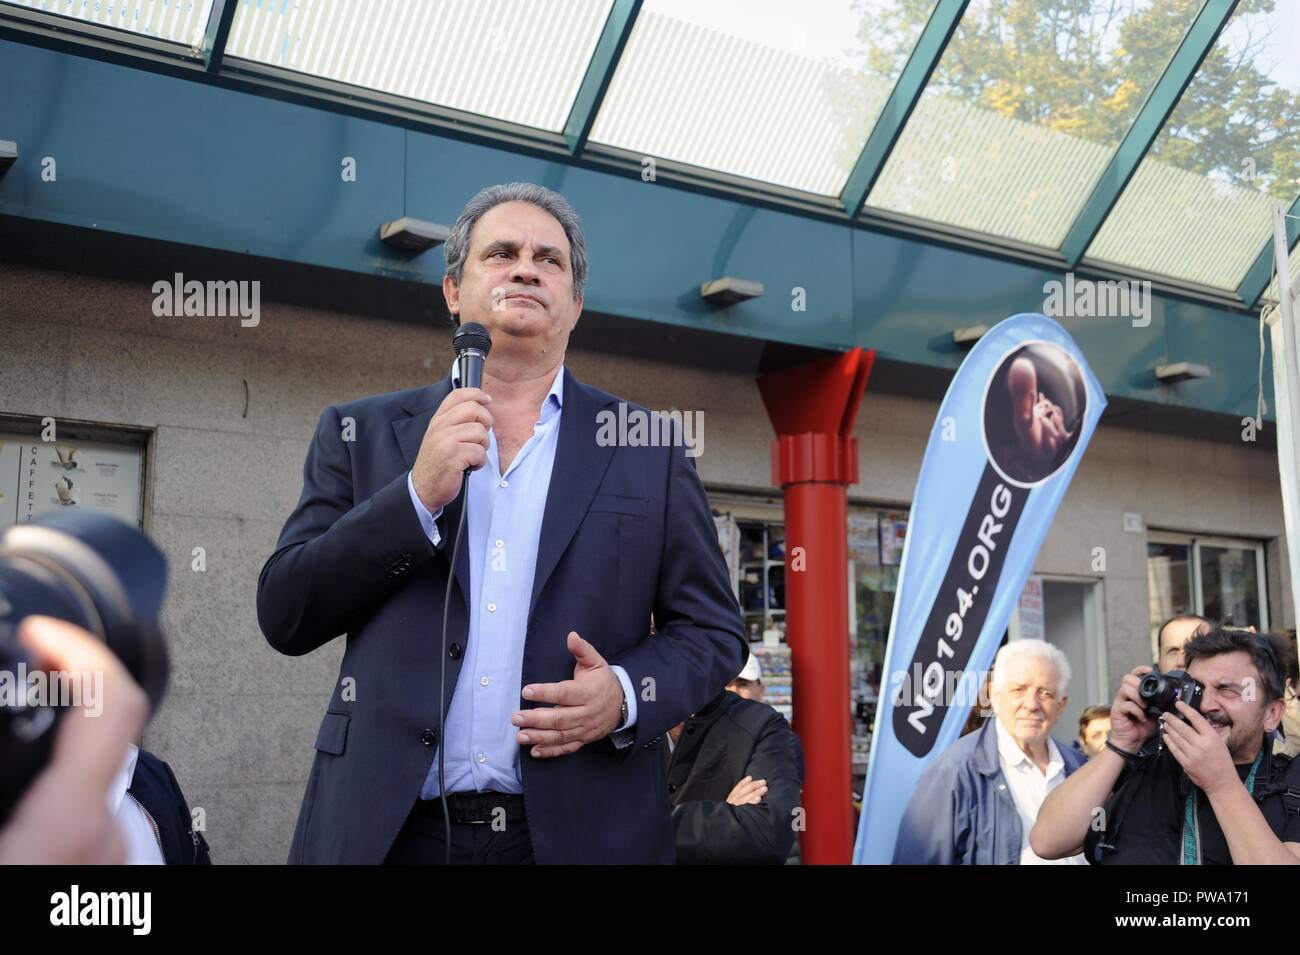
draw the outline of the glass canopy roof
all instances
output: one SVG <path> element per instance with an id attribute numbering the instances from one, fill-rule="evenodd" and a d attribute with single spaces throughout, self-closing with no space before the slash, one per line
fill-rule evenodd
<path id="1" fill-rule="evenodd" d="M 930 13 L 931 2 L 888 40 L 866 26 L 853 0 L 804 0 L 800 4 L 755 3 L 750 0 L 645 0 L 591 132 L 591 141 L 825 196 L 839 196 L 902 67 L 896 55 L 874 76 L 863 67 L 900 49 L 910 50 Z"/>
<path id="2" fill-rule="evenodd" d="M 226 50 L 227 56 L 244 58 L 322 78 L 553 132 L 561 131 L 611 7 L 612 0 L 493 0 L 287 0 L 259 0 L 237 6 Z"/>
<path id="3" fill-rule="evenodd" d="M 1134 39 L 1153 15 L 1150 2 L 1079 3 L 1077 16 L 1060 2 L 1009 3 L 998 0 L 972 0 L 868 201 L 869 205 L 1040 246 L 1059 246 L 1146 98 L 1167 65 L 1197 9 L 1191 3 L 1162 13 L 1162 28 L 1140 43 Z"/>
<path id="4" fill-rule="evenodd" d="M 213 0 L 0 0 L 0 5 L 6 4 L 77 20 L 90 25 L 112 28 L 186 46 L 196 46 L 201 43 L 211 10 Z"/>
<path id="5" fill-rule="evenodd" d="M 128 52 L 145 42 L 203 67 L 272 73 L 310 93 L 367 93 L 440 124 L 450 110 L 483 117 L 482 135 L 518 132 L 562 145 L 579 158 L 627 154 L 664 160 L 729 188 L 826 209 L 830 200 L 849 217 L 879 217 L 987 243 L 1005 253 L 1058 254 L 1068 268 L 1087 260 L 1133 276 L 1168 280 L 1217 298 L 1237 296 L 1246 306 L 1271 293 L 1271 206 L 1278 201 L 1300 215 L 1300 1 L 1291 0 L 787 0 L 58 0 L 0 0 L 0 22 L 108 44 L 117 35 Z"/>
<path id="6" fill-rule="evenodd" d="M 1268 12 L 1263 4 L 1242 2 L 1189 86 L 1092 245 L 1089 254 L 1098 259 L 1227 290 L 1234 290 L 1254 259 L 1261 223 L 1269 223 L 1271 203 L 1280 200 L 1289 204 L 1300 192 L 1300 3 L 1284 0 Z"/>

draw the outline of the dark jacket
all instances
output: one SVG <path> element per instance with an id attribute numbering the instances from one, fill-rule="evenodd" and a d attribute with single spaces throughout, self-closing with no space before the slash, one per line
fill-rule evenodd
<path id="1" fill-rule="evenodd" d="M 1019 863 L 1024 835 L 1020 818 L 1000 766 L 995 725 L 997 716 L 989 716 L 980 729 L 963 737 L 937 757 L 921 776 L 901 822 L 893 860 L 894 864 L 953 864 L 1002 865 Z M 1086 763 L 1083 755 L 1058 741 L 1066 777 Z"/>
<path id="2" fill-rule="evenodd" d="M 667 769 L 678 863 L 782 864 L 788 856 L 796 836 L 794 811 L 799 805 L 803 778 L 801 748 L 787 721 L 770 706 L 725 691 L 687 721 Z M 732 806 L 725 801 L 734 786 L 746 776 L 767 781 L 768 789 L 760 805 Z"/>
<path id="3" fill-rule="evenodd" d="M 622 750 L 606 739 L 557 758 L 537 759 L 523 746 L 520 761 L 529 831 L 537 863 L 672 863 L 672 831 L 659 738 L 718 693 L 740 670 L 749 648 L 702 483 L 683 444 L 630 446 L 598 441 L 601 411 L 617 414 L 618 398 L 580 383 L 567 368 L 557 449 L 542 523 L 522 666 L 523 684 L 572 680 L 575 661 L 565 648 L 568 631 L 578 631 L 609 663 L 623 666 L 638 694 L 635 738 Z M 433 385 L 327 407 L 306 456 L 302 494 L 260 576 L 257 600 L 259 623 L 270 644 L 284 654 L 303 655 L 347 633 L 340 673 L 322 721 L 289 858 L 294 863 L 380 863 L 385 859 L 424 785 L 436 752 L 439 707 L 447 712 L 464 659 L 471 571 L 467 546 L 459 549 L 449 612 L 445 699 L 439 699 L 443 609 L 452 548 L 433 548 L 411 502 L 406 482 L 430 420 L 451 389 L 450 375 Z M 447 505 L 437 522 L 442 541 L 452 541 L 464 496 Z M 659 632 L 648 633 L 652 612 Z"/>
<path id="4" fill-rule="evenodd" d="M 192 817 L 184 796 L 169 765 L 149 752 L 140 749 L 128 794 L 136 800 L 153 822 L 166 865 L 210 864 L 208 846 L 203 835 L 192 828 Z"/>

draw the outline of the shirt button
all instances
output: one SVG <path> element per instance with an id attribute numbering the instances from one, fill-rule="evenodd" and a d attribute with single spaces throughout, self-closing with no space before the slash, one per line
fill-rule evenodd
<path id="1" fill-rule="evenodd" d="M 495 541 L 495 546 L 498 548 L 504 548 L 504 542 L 501 538 Z"/>
<path id="2" fill-rule="evenodd" d="M 481 764 L 485 763 L 487 759 L 486 755 L 483 753 L 478 753 L 476 757 L 477 762 Z"/>
<path id="3" fill-rule="evenodd" d="M 504 487 L 503 488 L 508 486 L 508 481 L 504 479 L 502 479 L 500 483 L 500 487 Z"/>
<path id="4" fill-rule="evenodd" d="M 489 612 L 495 612 L 496 608 L 496 603 L 490 603 L 486 605 Z"/>
<path id="5" fill-rule="evenodd" d="M 482 686 L 489 686 L 490 680 L 488 676 L 485 675 L 480 678 L 480 682 Z"/>

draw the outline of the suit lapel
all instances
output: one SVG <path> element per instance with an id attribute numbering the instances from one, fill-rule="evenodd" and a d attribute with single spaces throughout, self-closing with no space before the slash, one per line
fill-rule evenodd
<path id="1" fill-rule="evenodd" d="M 564 400 L 557 444 L 540 536 L 533 587 L 529 608 L 529 619 L 539 596 L 585 515 L 613 456 L 614 446 L 600 447 L 596 441 L 598 411 L 615 402 L 612 397 L 601 397 L 577 380 L 565 367 Z"/>
<path id="2" fill-rule="evenodd" d="M 421 400 L 416 400 L 404 408 L 406 414 L 392 421 L 392 427 L 400 447 L 405 465 L 409 469 L 414 466 L 424 435 L 435 412 L 451 391 L 451 379 L 449 375 L 424 392 Z M 464 504 L 463 492 L 443 508 L 442 516 L 436 521 L 446 559 L 450 560 L 453 540 Z M 469 603 L 470 585 L 468 547 L 463 540 L 456 559 L 455 576 L 465 602 Z M 468 534 L 468 517 L 465 528 Z"/>

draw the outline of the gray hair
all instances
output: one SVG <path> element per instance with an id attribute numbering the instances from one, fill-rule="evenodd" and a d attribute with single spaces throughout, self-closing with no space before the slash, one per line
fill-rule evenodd
<path id="1" fill-rule="evenodd" d="M 1007 684 L 1007 672 L 1014 664 L 1032 659 L 1042 660 L 1053 665 L 1058 677 L 1057 689 L 1060 696 L 1067 695 L 1072 672 L 1068 659 L 1060 649 L 1045 641 L 1034 639 L 1011 640 L 999 650 L 994 662 L 991 690 L 998 691 L 1005 689 Z"/>
<path id="2" fill-rule="evenodd" d="M 468 255 L 472 230 L 480 218 L 494 206 L 507 202 L 526 202 L 534 205 L 553 216 L 563 228 L 570 246 L 574 300 L 582 297 L 587 275 L 587 256 L 585 240 L 578 215 L 562 195 L 537 184 L 526 182 L 513 182 L 486 187 L 479 191 L 466 205 L 455 222 L 445 243 L 446 274 L 459 285 L 463 278 L 465 262 Z"/>

